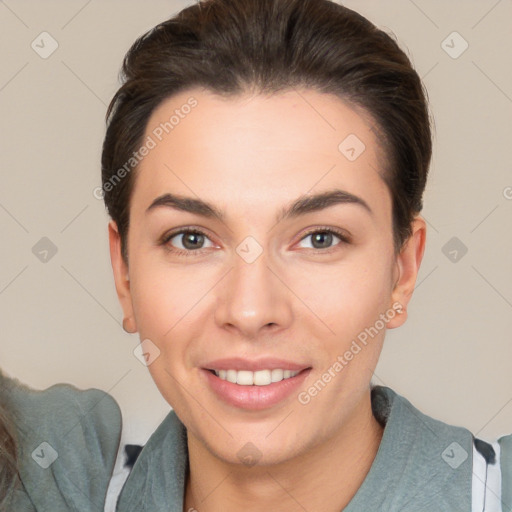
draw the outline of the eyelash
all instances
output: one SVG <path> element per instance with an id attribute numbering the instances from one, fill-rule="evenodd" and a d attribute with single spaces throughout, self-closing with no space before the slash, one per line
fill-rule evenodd
<path id="1" fill-rule="evenodd" d="M 185 257 L 201 255 L 205 249 L 191 250 L 185 250 L 173 248 L 169 248 L 167 245 L 170 240 L 178 235 L 189 234 L 195 234 L 202 235 L 209 238 L 205 232 L 196 228 L 182 228 L 180 230 L 165 234 L 161 238 L 158 243 L 158 245 L 166 246 L 166 249 L 170 252 L 178 256 L 185 256 Z M 316 233 L 333 234 L 341 240 L 341 243 L 327 249 L 312 249 L 313 253 L 317 254 L 319 253 L 330 254 L 339 245 L 352 243 L 350 237 L 344 232 L 336 229 L 324 227 L 320 227 L 311 230 L 304 234 L 299 242 L 311 235 Z"/>
<path id="2" fill-rule="evenodd" d="M 183 228 L 183 229 L 169 233 L 170 234 L 164 234 L 160 241 L 159 240 L 159 245 L 165 246 L 168 251 L 179 256 L 195 256 L 202 253 L 205 249 L 191 250 L 185 250 L 173 248 L 169 248 L 167 245 L 169 241 L 173 238 L 178 235 L 187 234 L 197 234 L 202 235 L 208 238 L 207 234 L 200 230 L 195 228 Z"/>

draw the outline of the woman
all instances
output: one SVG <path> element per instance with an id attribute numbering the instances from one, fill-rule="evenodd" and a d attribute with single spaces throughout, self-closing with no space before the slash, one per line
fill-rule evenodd
<path id="1" fill-rule="evenodd" d="M 33 390 L 0 374 L 0 510 L 12 512 L 36 512 L 94 511 L 103 510 L 108 483 L 112 473 L 120 439 L 121 419 L 119 407 L 109 395 L 99 390 L 81 391 L 70 385 L 59 384 L 42 391 Z"/>
<path id="2" fill-rule="evenodd" d="M 419 214 L 433 147 L 425 91 L 409 60 L 394 40 L 357 13 L 327 0 L 208 0 L 189 7 L 136 40 L 123 62 L 124 83 L 110 104 L 102 158 L 103 193 L 111 221 L 109 225 L 110 249 L 117 293 L 124 312 L 125 331 L 140 333 L 142 357 L 161 393 L 174 409 L 142 450 L 118 502 L 118 511 L 345 510 L 482 510 L 506 499 L 510 437 L 493 444 L 477 441 L 467 429 L 445 424 L 425 415 L 391 389 L 370 383 L 387 330 L 404 324 L 425 247 L 426 223 Z"/>

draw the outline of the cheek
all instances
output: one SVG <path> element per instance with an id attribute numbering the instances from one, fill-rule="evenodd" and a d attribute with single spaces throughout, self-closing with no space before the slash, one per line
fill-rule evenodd
<path id="1" fill-rule="evenodd" d="M 304 291 L 309 287 L 309 296 L 314 310 L 331 331 L 324 329 L 326 334 L 317 338 L 318 371 L 314 379 L 307 384 L 298 398 L 301 405 L 311 406 L 313 413 L 307 417 L 320 416 L 324 418 L 323 428 L 327 431 L 339 422 L 348 411 L 355 408 L 367 390 L 379 358 L 385 334 L 385 325 L 380 316 L 388 312 L 391 293 L 391 282 L 392 256 L 377 258 L 359 253 L 357 263 L 348 261 L 337 268 L 335 272 L 326 270 L 315 273 L 315 278 L 309 278 L 304 281 Z M 310 315 L 310 330 L 319 321 Z"/>
<path id="2" fill-rule="evenodd" d="M 354 256 L 332 265 L 317 266 L 313 272 L 311 268 L 299 273 L 300 279 L 295 280 L 296 285 L 293 289 L 296 293 L 314 314 L 308 316 L 316 322 L 320 319 L 324 324 L 325 332 L 331 334 L 338 340 L 345 340 L 358 334 L 361 330 L 374 324 L 376 320 L 388 307 L 392 289 L 391 284 L 392 258 L 383 256 L 378 259 L 371 254 L 354 253 Z"/>
<path id="3" fill-rule="evenodd" d="M 213 277 L 208 275 L 208 270 L 195 265 L 188 268 L 182 266 L 178 268 L 165 263 L 164 258 L 148 258 L 146 262 L 140 261 L 133 273 L 132 286 L 132 302 L 139 332 L 141 336 L 157 340 L 172 338 L 174 329 L 180 331 L 187 322 L 195 315 L 191 314 L 200 310 L 200 301 L 211 287 L 210 281 Z"/>
<path id="4" fill-rule="evenodd" d="M 198 301 L 199 288 L 191 279 L 156 264 L 149 264 L 138 268 L 142 269 L 134 279 L 132 294 L 132 299 L 139 335 L 141 340 L 149 339 L 156 347 L 158 355 L 148 367 L 151 376 L 163 397 L 173 406 L 183 401 L 180 391 L 180 383 L 186 382 L 187 374 L 187 349 L 190 338 L 184 335 L 189 329 L 194 320 L 194 306 Z"/>

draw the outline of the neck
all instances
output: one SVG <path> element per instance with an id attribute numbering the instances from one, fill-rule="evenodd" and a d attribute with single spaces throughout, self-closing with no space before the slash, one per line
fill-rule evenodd
<path id="1" fill-rule="evenodd" d="M 189 434 L 188 444 L 190 468 L 186 484 L 184 500 L 184 511 L 217 512 L 276 510 L 283 512 L 303 512 L 307 510 L 321 510 L 325 512 L 340 512 L 351 500 L 363 482 L 371 467 L 382 438 L 383 429 L 372 414 L 370 392 L 368 392 L 348 426 L 340 428 L 335 434 L 316 445 L 308 451 L 281 463 L 269 466 L 249 466 L 227 463 L 214 455 L 198 440 Z"/>

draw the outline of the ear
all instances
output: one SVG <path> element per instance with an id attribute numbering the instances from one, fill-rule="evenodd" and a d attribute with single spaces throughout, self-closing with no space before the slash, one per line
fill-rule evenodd
<path id="1" fill-rule="evenodd" d="M 422 217 L 416 216 L 411 225 L 412 229 L 411 235 L 404 245 L 397 257 L 396 261 L 397 271 L 395 275 L 396 282 L 391 297 L 391 304 L 396 305 L 392 309 L 399 310 L 399 305 L 401 305 L 401 313 L 394 316 L 387 324 L 387 328 L 395 328 L 404 324 L 407 318 L 407 306 L 412 296 L 422 259 L 424 254 L 426 238 L 426 223 Z"/>
<path id="2" fill-rule="evenodd" d="M 109 236 L 110 255 L 113 271 L 116 289 L 119 301 L 123 310 L 124 317 L 123 326 L 126 332 L 135 333 L 137 329 L 134 316 L 131 296 L 129 270 L 127 265 L 122 257 L 121 248 L 121 239 L 115 221 L 110 221 L 108 226 Z"/>

